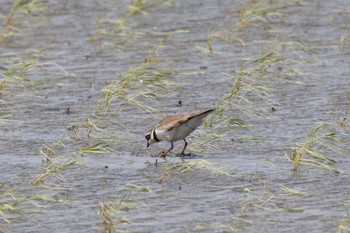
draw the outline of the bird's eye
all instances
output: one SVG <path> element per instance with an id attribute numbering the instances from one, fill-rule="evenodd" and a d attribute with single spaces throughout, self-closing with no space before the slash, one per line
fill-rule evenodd
<path id="1" fill-rule="evenodd" d="M 148 135 L 145 135 L 145 137 L 147 141 L 150 140 L 150 134 L 146 134 Z"/>

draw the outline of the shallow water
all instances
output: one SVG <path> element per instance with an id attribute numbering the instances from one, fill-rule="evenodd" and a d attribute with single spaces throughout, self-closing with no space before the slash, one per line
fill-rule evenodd
<path id="1" fill-rule="evenodd" d="M 337 161 L 334 166 L 343 172 L 338 174 L 302 164 L 297 172 L 292 172 L 284 154 L 298 143 L 303 143 L 309 130 L 320 121 L 335 125 L 339 119 L 349 118 L 349 76 L 350 72 L 349 45 L 339 50 L 340 39 L 348 26 L 350 10 L 345 1 L 318 2 L 313 0 L 301 5 L 282 1 L 257 5 L 249 1 L 173 1 L 171 5 L 147 3 L 143 13 L 128 17 L 125 31 L 117 31 L 115 22 L 128 16 L 130 1 L 90 1 L 82 2 L 52 1 L 43 4 L 47 8 L 36 17 L 20 14 L 15 16 L 14 23 L 21 33 L 0 44 L 1 53 L 0 66 L 8 68 L 13 61 L 36 60 L 38 66 L 33 66 L 24 79 L 13 82 L 3 90 L 0 103 L 1 117 L 11 121 L 0 120 L 1 128 L 0 183 L 4 184 L 3 190 L 13 189 L 16 196 L 49 195 L 62 201 L 35 200 L 43 207 L 33 206 L 29 201 L 22 206 L 44 212 L 26 211 L 4 214 L 12 223 L 0 220 L 0 232 L 88 232 L 105 231 L 99 214 L 101 201 L 110 206 L 119 202 L 117 210 L 111 214 L 115 231 L 151 232 L 334 232 L 347 225 L 340 219 L 348 219 L 345 203 L 349 200 L 349 128 L 337 128 L 344 140 L 328 142 L 338 149 L 334 152 L 316 146 L 325 155 Z M 241 100 L 225 107 L 224 115 L 243 120 L 245 125 L 222 125 L 213 131 L 220 136 L 220 140 L 211 140 L 195 152 L 196 156 L 183 159 L 170 157 L 155 164 L 154 154 L 169 147 L 169 143 L 158 143 L 147 150 L 143 134 L 167 114 L 191 112 L 219 105 L 221 99 L 228 94 L 233 78 L 237 76 L 241 59 L 260 57 L 269 51 L 273 51 L 286 57 L 284 61 L 249 70 L 248 83 L 253 86 L 259 84 L 269 88 L 267 98 L 274 102 L 268 103 L 248 89 L 244 96 L 258 105 L 253 106 Z M 134 96 L 143 91 L 156 90 L 155 100 L 139 98 L 160 111 L 147 111 L 132 104 L 123 104 L 119 115 L 115 113 L 122 99 L 114 99 L 109 109 L 98 122 L 99 129 L 92 129 L 90 137 L 86 137 L 86 119 L 96 112 L 96 106 L 99 96 L 113 80 L 120 80 L 126 72 L 153 55 L 156 60 L 151 67 L 155 70 L 172 71 L 171 75 L 162 73 L 157 85 L 133 83 L 126 90 L 126 95 Z M 43 145 L 56 145 L 59 141 L 64 145 L 54 153 L 55 164 L 72 158 L 80 163 L 50 174 L 41 185 L 34 185 L 30 182 L 44 171 L 48 164 L 42 163 L 38 150 Z M 277 13 L 265 18 L 251 16 L 242 31 L 236 30 L 240 10 L 249 8 L 283 6 Z M 109 151 L 99 154 L 74 152 L 98 142 L 100 138 L 117 138 L 122 140 L 107 141 Z M 203 133 L 211 131 L 211 127 L 201 127 L 188 138 L 190 152 Z M 13 2 L 5 1 L 0 10 L 5 16 L 10 10 Z M 70 129 L 73 125 L 82 130 L 78 140 Z M 205 50 L 210 35 L 213 52 Z M 167 41 L 155 47 L 170 32 L 174 32 Z M 175 142 L 175 151 L 181 150 L 182 142 Z M 283 187 L 303 192 L 294 194 Z M 184 166 L 196 164 L 183 173 Z M 247 107 L 253 114 L 243 111 L 241 107 Z M 99 30 L 95 29 L 100 16 Z M 160 183 L 160 176 L 167 174 Z M 181 99 L 182 107 L 176 106 Z M 2 198 L 0 203 L 10 199 Z"/>

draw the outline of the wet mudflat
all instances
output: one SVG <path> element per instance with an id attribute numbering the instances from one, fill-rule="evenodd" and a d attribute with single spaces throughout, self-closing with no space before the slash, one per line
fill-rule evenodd
<path id="1" fill-rule="evenodd" d="M 0 56 L 0 129 L 1 133 L 0 160 L 0 232 L 346 232 L 350 231 L 349 203 L 350 101 L 350 33 L 349 28 L 350 8 L 344 0 L 324 2 L 316 1 L 157 1 L 31 1 L 6 1 L 1 4 Z M 182 142 L 175 142 L 175 151 L 165 160 L 153 156 L 169 147 L 168 143 L 157 143 L 147 149 L 144 134 L 166 115 L 192 112 L 213 107 L 217 109 L 198 130 L 188 137 L 188 151 L 195 155 L 182 159 L 174 156 L 183 146 Z"/>

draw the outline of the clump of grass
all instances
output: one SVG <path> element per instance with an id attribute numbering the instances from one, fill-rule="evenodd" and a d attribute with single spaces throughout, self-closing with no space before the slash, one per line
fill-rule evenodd
<path id="1" fill-rule="evenodd" d="M 344 51 L 347 46 L 350 42 L 350 28 L 349 28 L 345 30 L 340 39 L 338 47 L 340 51 Z"/>
<path id="2" fill-rule="evenodd" d="M 23 60 L 7 61 L 5 62 L 11 65 L 7 68 L 1 69 L 5 72 L 0 72 L 0 77 L 2 77 L 0 81 L 0 98 L 5 94 L 7 89 L 11 89 L 11 87 L 17 87 L 30 89 L 35 89 L 42 88 L 49 84 L 40 80 L 34 80 L 30 79 L 35 72 L 36 76 L 38 73 L 42 72 L 45 67 L 51 66 L 56 68 L 66 76 L 72 76 L 69 73 L 56 63 L 40 63 L 34 59 L 27 59 L 23 58 Z M 20 93 L 17 89 L 14 95 L 18 95 Z M 27 56 L 35 56 L 34 54 L 30 54 Z M 14 54 L 17 56 L 22 56 L 19 54 Z"/>
<path id="3" fill-rule="evenodd" d="M 100 29 L 104 15 L 100 15 L 97 20 L 96 23 L 95 28 L 95 32 L 94 34 L 90 36 L 90 41 L 93 45 L 95 53 L 96 54 L 98 54 L 102 52 L 103 50 L 103 43 L 102 34 L 103 34 L 101 29 Z"/>
<path id="4" fill-rule="evenodd" d="M 134 43 L 135 39 L 139 33 L 132 29 L 132 24 L 129 22 L 128 17 L 126 17 L 119 19 L 112 19 L 106 18 L 106 14 L 100 14 L 96 22 L 94 34 L 90 35 L 90 41 L 94 48 L 95 55 L 102 53 L 107 46 L 111 46 L 116 47 L 123 50 L 127 48 Z"/>
<path id="5" fill-rule="evenodd" d="M 231 36 L 225 32 L 216 31 L 211 33 L 207 36 L 206 45 L 207 46 L 203 47 L 198 46 L 197 49 L 200 52 L 206 54 L 213 54 L 220 55 L 223 53 L 214 50 L 213 46 L 213 42 L 217 40 L 223 40 L 228 42 L 230 41 L 229 37 Z"/>
<path id="6" fill-rule="evenodd" d="M 168 79 L 176 72 L 169 70 L 162 70 L 155 67 L 157 62 L 153 55 L 144 59 L 144 61 L 131 68 L 119 79 L 118 78 L 112 81 L 102 92 L 98 99 L 97 108 L 97 115 L 106 113 L 110 109 L 112 102 L 117 103 L 117 109 L 114 111 L 121 111 L 121 107 L 124 105 L 133 105 L 137 107 L 150 112 L 153 111 L 157 111 L 157 109 L 146 103 L 152 103 L 153 106 L 157 103 L 155 98 L 160 94 L 157 93 L 163 93 L 166 91 L 170 91 L 166 88 L 172 83 Z"/>
<path id="7" fill-rule="evenodd" d="M 100 206 L 99 214 L 101 221 L 99 224 L 99 232 L 115 232 L 115 226 L 129 224 L 133 223 L 124 216 L 123 212 L 128 211 L 139 208 L 140 204 L 135 200 L 130 197 L 133 192 L 140 192 L 151 193 L 152 191 L 147 187 L 142 185 L 136 184 L 125 184 L 117 194 L 117 197 L 111 200 L 106 201 L 104 200 L 99 202 Z"/>
<path id="8" fill-rule="evenodd" d="M 170 176 L 171 173 L 175 173 L 178 172 L 182 173 L 195 170 L 195 166 L 194 164 L 186 163 L 178 163 L 173 161 L 171 162 L 166 162 L 163 168 L 163 170 L 159 178 L 159 179 L 158 183 L 162 183 L 165 178 L 169 176 Z"/>
<path id="9" fill-rule="evenodd" d="M 245 1 L 245 5 L 239 11 L 239 16 L 237 25 L 236 26 L 238 32 L 245 28 L 250 26 L 259 27 L 272 27 L 271 22 L 276 18 L 280 19 L 282 16 L 281 10 L 286 8 L 286 5 L 272 5 L 268 3 L 261 1 L 257 2 L 253 1 Z M 230 11 L 227 13 L 236 12 L 234 11 Z"/>
<path id="10" fill-rule="evenodd" d="M 328 151 L 332 153 L 337 153 L 338 148 L 334 144 L 334 142 L 340 141 L 342 137 L 337 137 L 337 127 L 343 125 L 342 121 L 335 125 L 331 125 L 324 122 L 319 123 L 308 132 L 306 141 L 297 145 L 297 146 L 291 148 L 290 154 L 285 154 L 286 158 L 291 162 L 291 171 L 297 171 L 300 165 L 306 165 L 324 169 L 328 171 L 336 173 L 342 172 L 331 164 L 337 163 L 336 161 L 324 155 L 319 151 L 322 147 L 323 151 Z"/>
<path id="11" fill-rule="evenodd" d="M 130 5 L 129 6 L 129 15 L 132 16 L 136 15 L 137 14 L 147 15 L 146 8 L 151 8 L 163 3 L 169 6 L 171 6 L 171 0 L 132 0 Z"/>
<path id="12" fill-rule="evenodd" d="M 7 124 L 5 125 L 11 124 L 15 124 L 20 122 L 17 120 L 7 119 L 13 116 L 13 114 L 7 114 L 5 115 L 0 116 L 0 124 Z"/>
<path id="13" fill-rule="evenodd" d="M 115 141 L 126 140 L 126 138 L 118 138 L 112 137 L 106 138 L 102 138 L 90 132 L 99 129 L 104 134 L 106 132 L 96 126 L 91 128 L 84 128 L 85 124 L 80 127 L 76 126 L 72 128 L 78 132 L 73 132 L 74 135 L 79 134 L 73 138 L 65 135 L 59 140 L 49 145 L 43 145 L 38 148 L 39 154 L 42 158 L 43 166 L 42 172 L 32 179 L 31 184 L 36 185 L 42 185 L 49 181 L 61 179 L 60 174 L 61 171 L 80 164 L 79 159 L 80 156 L 104 154 L 110 151 L 110 141 Z M 94 121 L 90 119 L 92 123 Z M 97 123 L 95 122 L 91 124 Z"/>
<path id="14" fill-rule="evenodd" d="M 172 70 L 156 68 L 159 66 L 157 58 L 157 51 L 171 36 L 175 32 L 170 32 L 157 42 L 150 55 L 150 56 L 144 58 L 143 62 L 139 63 L 132 67 L 123 75 L 117 75 L 115 79 L 103 90 L 98 99 L 96 110 L 96 115 L 103 114 L 109 110 L 113 102 L 117 102 L 116 112 L 120 112 L 123 105 L 133 105 L 147 111 L 157 111 L 157 109 L 146 103 L 150 102 L 153 106 L 157 103 L 155 97 L 157 97 L 159 93 L 164 93 L 169 90 L 168 87 L 172 84 L 168 79 L 177 72 Z"/>
<path id="15" fill-rule="evenodd" d="M 24 80 L 24 76 L 28 73 L 29 69 L 30 69 L 36 66 L 38 64 L 34 61 L 28 60 L 29 61 L 18 62 L 14 63 L 11 67 L 8 68 L 4 74 L 0 74 L 3 76 L 0 82 L 0 97 L 4 94 L 5 88 L 12 85 L 17 85 L 22 81 Z"/>
<path id="16" fill-rule="evenodd" d="M 279 189 L 288 194 L 293 195 L 307 195 L 307 193 L 305 192 L 300 191 L 286 187 L 285 185 L 280 184 L 279 187 Z"/>
<path id="17" fill-rule="evenodd" d="M 197 226 L 194 228 L 196 229 L 191 231 L 202 232 L 208 231 L 213 232 L 240 232 L 244 230 L 240 227 L 238 226 L 223 224 L 219 224 L 220 223 L 216 224 L 205 224 L 202 226 Z M 187 231 L 190 232 L 190 231 L 191 230 Z"/>
<path id="18" fill-rule="evenodd" d="M 145 4 L 145 0 L 132 0 L 130 5 L 129 6 L 129 15 L 133 16 L 137 14 L 141 14 L 146 15 L 148 14 L 144 11 Z"/>
<path id="19" fill-rule="evenodd" d="M 64 200 L 44 194 L 40 194 L 23 196 L 16 194 L 18 193 L 15 189 L 11 189 L 5 190 L 4 184 L 0 184 L 0 216 L 5 223 L 11 224 L 11 217 L 8 216 L 17 215 L 22 215 L 26 213 L 40 212 L 44 212 L 43 208 L 46 207 L 40 203 L 44 201 L 57 202 L 65 202 Z"/>
<path id="20" fill-rule="evenodd" d="M 280 23 L 283 17 L 282 10 L 289 6 L 285 3 L 279 3 L 282 1 L 275 1 L 273 2 L 265 0 L 261 1 L 255 1 L 247 0 L 249 1 L 244 1 L 244 5 L 240 9 L 236 9 L 230 10 L 225 11 L 225 17 L 230 19 L 222 25 L 215 29 L 207 36 L 206 45 L 204 48 L 200 47 L 199 51 L 203 53 L 214 54 L 223 54 L 224 52 L 215 51 L 213 47 L 213 41 L 223 41 L 232 44 L 233 40 L 234 41 L 238 42 L 240 46 L 245 46 L 245 43 L 241 36 L 245 29 L 249 29 L 253 27 L 257 30 L 262 30 L 266 33 L 273 34 L 279 33 L 282 31 L 275 27 L 275 23 Z M 236 20 L 236 18 L 226 17 L 234 14 L 238 14 L 238 19 L 236 23 L 231 23 Z M 277 40 L 273 42 L 276 44 Z"/>
<path id="21" fill-rule="evenodd" d="M 171 6 L 171 1 L 165 0 L 132 0 L 129 6 L 129 10 L 128 14 L 121 12 L 122 17 L 115 19 L 108 18 L 105 14 L 101 14 L 98 18 L 96 22 L 95 31 L 90 37 L 90 41 L 93 45 L 95 50 L 95 54 L 102 53 L 105 48 L 108 47 L 116 48 L 124 51 L 124 50 L 128 49 L 137 42 L 140 37 L 149 36 L 162 36 L 164 33 L 157 34 L 152 31 L 150 32 L 136 29 L 133 22 L 131 18 L 135 15 L 140 14 L 147 15 L 146 8 L 154 8 L 162 4 L 166 5 Z"/>
<path id="22" fill-rule="evenodd" d="M 105 153 L 109 151 L 108 149 L 109 145 L 104 142 L 99 142 L 94 144 L 80 149 L 78 153 L 79 155 L 88 154 L 100 154 Z"/>
<path id="23" fill-rule="evenodd" d="M 271 89 L 268 85 L 270 79 L 279 77 L 271 77 L 270 73 L 265 72 L 265 67 L 276 63 L 277 64 L 281 63 L 286 60 L 286 57 L 275 51 L 276 48 L 271 51 L 267 52 L 256 58 L 243 58 L 240 63 L 240 69 L 236 73 L 230 74 L 224 74 L 231 78 L 231 86 L 227 93 L 220 101 L 214 114 L 208 119 L 211 123 L 219 121 L 224 122 L 229 125 L 238 125 L 242 126 L 247 124 L 244 120 L 226 116 L 224 115 L 225 109 L 234 107 L 242 113 L 241 115 L 254 118 L 265 118 L 271 116 L 269 109 L 265 105 L 275 106 L 279 104 L 271 98 Z"/>
<path id="24" fill-rule="evenodd" d="M 0 43 L 4 42 L 6 39 L 13 35 L 17 35 L 20 33 L 20 29 L 18 29 L 15 25 L 14 20 L 16 17 L 24 14 L 32 16 L 38 16 L 41 11 L 42 13 L 45 9 L 44 5 L 42 4 L 40 0 L 15 0 L 13 3 L 12 7 L 8 14 L 4 17 L 6 17 L 6 21 L 5 23 L 0 30 Z M 21 22 L 20 20 L 16 20 L 18 21 L 17 23 Z"/>
<path id="25" fill-rule="evenodd" d="M 114 111 L 121 111 L 121 107 L 124 105 L 133 105 L 147 111 L 158 111 L 146 102 L 156 103 L 155 97 L 158 96 L 158 91 L 162 92 L 166 91 L 162 86 L 171 84 L 167 79 L 173 72 L 162 71 L 152 68 L 150 63 L 146 62 L 132 68 L 126 73 L 122 79 L 118 81 L 114 80 L 102 92 L 98 99 L 97 108 L 97 115 L 106 113 L 110 108 L 112 103 L 118 103 L 117 109 Z"/>
<path id="26" fill-rule="evenodd" d="M 283 66 L 288 57 L 280 53 L 281 46 L 277 45 L 270 50 L 262 52 L 261 56 L 253 58 L 241 58 L 239 70 L 232 73 L 224 73 L 224 75 L 230 78 L 230 83 L 231 85 L 226 93 L 220 100 L 215 112 L 209 116 L 206 122 L 208 126 L 216 125 L 209 133 L 203 135 L 199 143 L 195 144 L 195 150 L 200 150 L 201 145 L 215 141 L 225 136 L 225 130 L 228 131 L 232 130 L 232 127 L 244 127 L 249 125 L 245 118 L 251 118 L 255 119 L 259 118 L 265 120 L 274 117 L 270 110 L 273 106 L 277 106 L 280 104 L 274 100 L 272 96 L 273 89 L 271 87 L 271 81 L 278 79 L 280 81 L 287 77 L 294 75 L 286 72 L 279 72 L 274 76 L 274 72 L 266 71 L 266 67 L 277 66 Z M 242 118 L 238 118 L 231 114 L 229 115 L 225 114 L 233 108 L 237 114 Z"/>
<path id="27" fill-rule="evenodd" d="M 22 13 L 30 14 L 33 15 L 39 9 L 43 9 L 42 5 L 40 0 L 15 0 L 11 9 L 6 18 L 6 22 L 5 26 L 8 26 L 13 24 L 13 20 L 15 16 L 16 15 Z"/>
<path id="28" fill-rule="evenodd" d="M 234 214 L 234 219 L 239 220 L 233 222 L 253 224 L 253 220 L 249 218 L 250 211 L 256 212 L 261 210 L 280 211 L 291 213 L 297 213 L 305 211 L 302 208 L 294 207 L 296 203 L 294 198 L 290 198 L 290 196 L 303 196 L 307 195 L 307 193 L 294 189 L 285 186 L 280 184 L 272 184 L 259 178 L 255 178 L 249 181 L 252 183 L 252 187 L 246 187 L 242 189 L 245 195 L 238 206 Z"/>
<path id="29" fill-rule="evenodd" d="M 346 214 L 343 218 L 338 221 L 338 229 L 337 233 L 346 233 L 350 232 L 350 220 L 349 205 L 350 201 L 346 201 L 344 204 L 344 208 L 346 212 Z"/>
<path id="30" fill-rule="evenodd" d="M 200 136 L 195 142 L 191 144 L 191 151 L 196 152 L 204 151 L 203 150 L 203 148 L 209 148 L 217 153 L 218 152 L 222 150 L 221 148 L 216 146 L 215 143 L 215 141 L 222 140 L 226 135 L 225 130 L 220 130 L 220 127 L 223 125 L 218 124 L 207 132 L 200 134 Z"/>
<path id="31" fill-rule="evenodd" d="M 53 156 L 56 154 L 55 149 L 50 146 L 46 145 L 42 145 L 42 146 L 38 148 L 39 155 L 41 156 L 42 160 L 42 162 L 52 163 L 53 161 Z"/>
<path id="32" fill-rule="evenodd" d="M 79 163 L 80 162 L 71 158 L 70 158 L 62 162 L 57 159 L 56 158 L 54 162 L 50 161 L 52 162 L 46 166 L 43 170 L 43 172 L 33 179 L 32 178 L 31 184 L 34 185 L 38 185 L 43 183 L 48 179 L 51 177 L 59 178 L 58 171 L 69 168 L 69 167 L 78 165 Z"/>
<path id="33" fill-rule="evenodd" d="M 240 65 L 238 71 L 222 74 L 230 78 L 231 82 L 231 87 L 221 99 L 214 114 L 209 119 L 210 123 L 217 122 L 225 122 L 229 125 L 234 125 L 237 123 L 241 125 L 248 125 L 241 119 L 236 120 L 234 117 L 229 117 L 224 113 L 232 108 L 242 116 L 250 118 L 261 118 L 266 119 L 275 117 L 270 112 L 271 107 L 280 105 L 272 97 L 273 90 L 271 86 L 272 80 L 284 81 L 287 83 L 298 83 L 294 76 L 306 75 L 296 70 L 290 68 L 290 64 L 301 61 L 297 61 L 285 54 L 286 47 L 290 50 L 297 50 L 290 44 L 295 42 L 281 41 L 276 39 L 271 41 L 259 41 L 264 48 L 261 52 L 260 56 L 255 57 L 241 58 Z M 205 51 L 209 53 L 215 53 L 213 46 L 213 41 L 218 40 L 231 43 L 234 40 L 238 41 L 241 46 L 245 46 L 245 42 L 240 35 L 244 33 L 242 30 L 256 27 L 270 34 L 279 31 L 273 28 L 276 23 L 280 23 L 282 15 L 282 10 L 288 7 L 287 3 L 283 1 L 258 1 L 249 1 L 244 1 L 244 6 L 237 10 L 230 10 L 226 11 L 226 15 L 239 14 L 238 22 L 233 26 L 232 19 L 228 17 L 230 20 L 214 29 L 207 37 L 207 48 Z M 309 52 L 300 45 L 297 49 L 301 49 L 305 53 Z M 274 70 L 269 67 L 278 67 L 278 70 Z M 302 5 L 296 2 L 295 4 Z"/>
<path id="34" fill-rule="evenodd" d="M 101 219 L 101 221 L 99 225 L 99 232 L 107 233 L 111 233 L 116 232 L 114 228 L 116 224 L 117 225 L 131 224 L 132 222 L 121 216 L 120 211 L 120 207 L 121 209 L 123 204 L 124 205 L 125 200 L 121 199 L 123 200 L 117 200 L 113 202 L 104 202 L 102 201 L 98 204 L 100 204 L 100 208 L 99 215 Z"/>
<path id="35" fill-rule="evenodd" d="M 274 204 L 276 208 L 274 209 L 277 211 L 281 211 L 295 213 L 302 212 L 305 210 L 303 209 L 297 208 L 293 208 L 285 207 L 284 205 L 278 204 Z"/>
<path id="36" fill-rule="evenodd" d="M 214 174 L 218 174 L 227 176 L 231 176 L 235 173 L 225 171 L 223 165 L 218 164 L 202 159 L 184 161 L 180 162 L 176 162 L 175 159 L 172 161 L 166 162 L 164 166 L 163 165 L 163 170 L 159 178 L 158 183 L 162 183 L 165 178 L 171 175 L 178 173 L 184 173 L 198 170 L 199 169 L 203 169 L 208 171 Z"/>
<path id="37" fill-rule="evenodd" d="M 142 185 L 130 183 L 125 185 L 122 188 L 122 190 L 135 190 L 143 192 L 152 192 L 152 191 L 149 187 Z"/>

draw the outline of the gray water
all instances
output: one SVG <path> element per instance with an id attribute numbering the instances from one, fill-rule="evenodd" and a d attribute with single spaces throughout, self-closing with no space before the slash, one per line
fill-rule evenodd
<path id="1" fill-rule="evenodd" d="M 5 211 L 4 217 L 12 222 L 8 224 L 0 218 L 0 232 L 107 232 L 99 215 L 101 202 L 110 205 L 122 203 L 112 215 L 114 232 L 335 232 L 349 228 L 346 203 L 349 199 L 349 127 L 337 127 L 337 134 L 343 138 L 339 141 L 324 141 L 337 149 L 333 152 L 321 146 L 314 149 L 337 161 L 333 166 L 342 172 L 336 173 L 302 164 L 295 173 L 290 170 L 291 164 L 285 157 L 296 144 L 305 142 L 307 133 L 320 121 L 336 126 L 339 119 L 349 118 L 349 76 L 350 72 L 349 45 L 339 48 L 342 35 L 347 31 L 350 18 L 348 4 L 344 1 L 318 2 L 261 1 L 258 5 L 251 1 L 172 1 L 168 4 L 151 1 L 146 2 L 143 12 L 129 17 L 130 1 L 92 1 L 51 1 L 41 3 L 46 8 L 31 15 L 20 13 L 14 16 L 13 23 L 20 33 L 1 42 L 0 66 L 8 68 L 17 61 L 37 61 L 24 77 L 8 84 L 2 91 L 0 106 L 1 112 L 0 183 L 5 184 L 1 191 L 10 190 L 17 197 L 48 195 L 61 201 L 46 201 L 39 198 L 32 200 L 42 206 L 37 206 L 28 201 L 17 207 L 31 210 Z M 188 138 L 188 151 L 196 155 L 182 160 L 171 156 L 155 165 L 155 154 L 168 148 L 168 142 L 158 143 L 147 149 L 144 134 L 166 115 L 193 112 L 219 105 L 237 79 L 241 59 L 260 57 L 272 50 L 285 60 L 264 65 L 256 63 L 247 67 L 246 84 L 268 87 L 266 101 L 249 89 L 243 89 L 242 94 L 257 106 L 235 99 L 233 103 L 225 106 L 224 115 L 244 121 L 245 125 L 225 124 L 218 126 L 223 120 L 216 120 L 212 127 L 201 127 Z M 121 104 L 122 98 L 115 98 L 108 110 L 97 123 L 100 129 L 92 129 L 91 137 L 87 137 L 84 123 L 88 117 L 94 120 L 98 98 L 113 80 L 121 80 L 128 71 L 150 57 L 156 60 L 151 67 L 164 72 L 157 82 L 142 84 L 138 81 L 131 82 L 125 92 L 132 97 L 143 91 L 156 91 L 154 99 L 141 96 L 140 100 L 160 111 L 150 111 L 132 104 Z M 63 145 L 53 155 L 55 164 L 72 158 L 80 164 L 61 169 L 35 184 L 31 182 L 41 174 L 48 165 L 42 161 L 38 151 L 44 145 L 57 146 L 60 141 Z M 117 138 L 122 140 L 107 141 L 108 149 L 105 153 L 75 153 L 80 149 L 99 142 L 99 138 Z M 243 29 L 238 30 L 239 14 L 252 9 L 276 7 L 284 6 L 273 11 L 264 10 L 246 17 Z M 194 146 L 208 132 L 216 133 L 220 139 L 210 140 L 197 150 Z M 7 15 L 14 3 L 5 0 L 0 9 L 1 15 Z M 127 19 L 124 30 L 118 30 L 116 20 Z M 82 131 L 78 140 L 70 129 L 74 125 Z M 195 167 L 185 172 L 179 168 L 196 163 Z M 160 183 L 160 178 L 173 164 L 179 167 L 171 169 Z M 175 142 L 175 153 L 181 150 L 182 142 Z M 10 200 L 10 195 L 0 199 L 0 205 Z M 206 50 L 209 37 L 213 52 Z M 282 187 L 297 190 L 298 194 L 286 191 Z M 170 32 L 174 32 L 165 42 L 160 43 Z M 253 114 L 243 111 L 243 107 L 252 110 Z M 6 71 L 2 69 L 1 74 L 3 80 Z M 270 12 L 267 17 L 259 12 Z M 199 166 L 205 162 L 212 166 Z M 181 99 L 182 107 L 176 106 Z"/>

